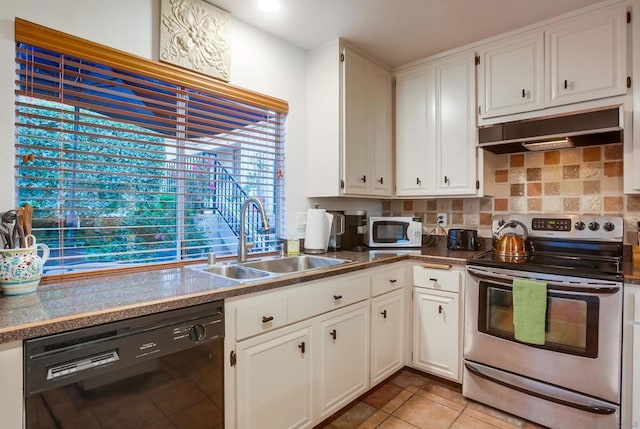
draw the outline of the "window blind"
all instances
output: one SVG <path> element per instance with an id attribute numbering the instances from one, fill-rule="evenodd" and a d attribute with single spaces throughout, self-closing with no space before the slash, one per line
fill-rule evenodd
<path id="1" fill-rule="evenodd" d="M 32 43 L 23 43 L 16 35 L 15 162 L 17 204 L 30 203 L 34 208 L 34 235 L 51 248 L 51 256 L 45 267 L 45 275 L 202 258 L 210 251 L 220 255 L 235 255 L 237 251 L 241 204 L 250 195 L 263 201 L 272 229 L 262 232 L 262 220 L 254 206 L 249 211 L 247 225 L 249 239 L 254 242 L 253 253 L 276 250 L 276 238 L 283 225 L 285 112 L 218 93 L 205 85 L 179 85 L 172 79 L 158 78 L 159 64 L 154 75 L 141 73 L 61 52 Z M 125 64 L 129 54 L 121 53 Z"/>

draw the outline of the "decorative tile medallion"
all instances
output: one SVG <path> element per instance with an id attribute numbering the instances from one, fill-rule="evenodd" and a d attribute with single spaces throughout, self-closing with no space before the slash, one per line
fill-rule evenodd
<path id="1" fill-rule="evenodd" d="M 193 70 L 226 81 L 230 80 L 229 72 L 230 66 L 230 27 L 231 15 L 227 12 L 201 0 L 161 0 L 160 45 L 159 60 Z"/>

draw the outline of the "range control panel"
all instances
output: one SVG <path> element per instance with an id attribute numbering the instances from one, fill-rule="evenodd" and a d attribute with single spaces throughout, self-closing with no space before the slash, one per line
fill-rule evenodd
<path id="1" fill-rule="evenodd" d="M 620 217 L 610 216 L 562 215 L 551 215 L 506 214 L 493 216 L 492 229 L 494 235 L 506 222 L 517 221 L 502 230 L 506 232 L 512 231 L 521 234 L 527 233 L 530 237 L 545 237 L 563 239 L 573 239 L 603 241 L 623 241 L 624 220 Z M 526 232 L 521 225 L 526 227 Z"/>
<path id="2" fill-rule="evenodd" d="M 562 219 L 540 218 L 533 218 L 531 222 L 531 230 L 557 231 L 571 231 L 572 225 L 572 219 Z"/>

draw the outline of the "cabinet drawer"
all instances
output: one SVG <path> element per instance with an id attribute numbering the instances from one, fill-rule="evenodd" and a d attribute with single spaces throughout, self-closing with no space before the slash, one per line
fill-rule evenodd
<path id="1" fill-rule="evenodd" d="M 276 293 L 268 295 L 256 297 L 241 301 L 235 305 L 236 336 L 236 340 L 240 340 L 254 335 L 262 333 L 287 324 L 287 296 L 283 293 Z"/>
<path id="2" fill-rule="evenodd" d="M 455 292 L 460 292 L 460 283 L 461 276 L 459 271 L 455 270 L 450 270 L 426 268 L 418 266 L 413 266 L 413 282 L 414 286 L 423 287 L 431 289 Z"/>
<path id="3" fill-rule="evenodd" d="M 288 300 L 288 318 L 291 323 L 310 317 L 363 300 L 368 299 L 370 290 L 370 275 L 366 274 L 360 274 L 355 276 L 339 277 L 331 278 L 296 288 L 290 292 Z"/>
<path id="4" fill-rule="evenodd" d="M 385 293 L 394 290 L 404 287 L 406 283 L 405 268 L 391 268 L 389 269 L 381 270 L 372 274 L 371 283 L 371 296 L 377 296 Z"/>

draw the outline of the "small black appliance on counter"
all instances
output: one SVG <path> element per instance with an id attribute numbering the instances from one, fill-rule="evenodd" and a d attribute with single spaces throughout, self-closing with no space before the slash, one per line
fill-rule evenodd
<path id="1" fill-rule="evenodd" d="M 365 235 L 367 224 L 367 212 L 362 210 L 358 210 L 354 211 L 349 211 L 345 212 L 345 230 L 342 239 L 342 250 L 361 251 L 365 251 L 369 250 L 365 243 Z"/>
<path id="2" fill-rule="evenodd" d="M 466 229 L 449 229 L 448 233 L 447 246 L 448 250 L 461 250 L 474 251 L 479 249 L 479 244 L 476 230 Z"/>

